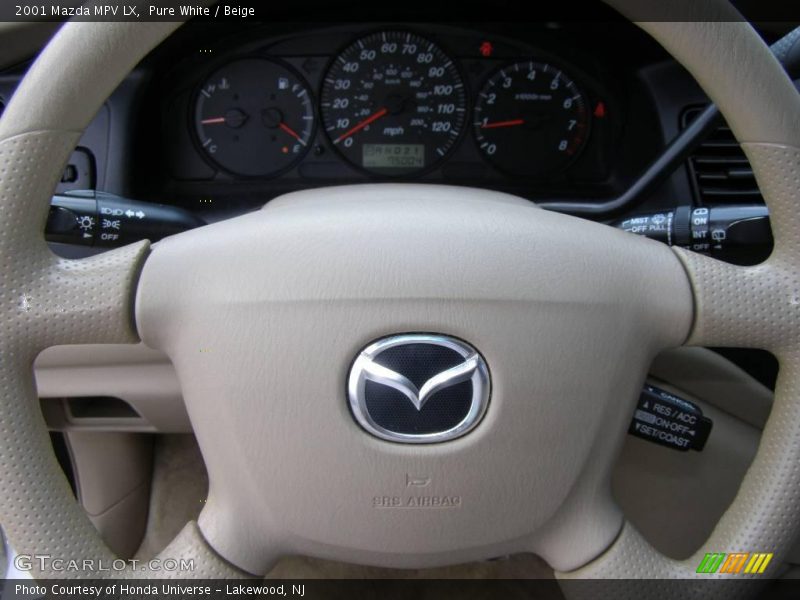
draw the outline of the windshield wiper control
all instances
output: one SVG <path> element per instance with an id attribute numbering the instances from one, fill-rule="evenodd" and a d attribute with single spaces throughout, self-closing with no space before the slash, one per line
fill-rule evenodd
<path id="1" fill-rule="evenodd" d="M 673 210 L 636 215 L 617 222 L 614 226 L 627 232 L 645 236 L 672 246 L 679 246 L 703 253 L 715 253 L 735 248 L 756 247 L 769 247 L 773 242 L 767 206 L 755 204 L 753 205 L 729 205 L 694 208 L 690 206 L 681 206 Z"/>
<path id="2" fill-rule="evenodd" d="M 116 247 L 144 239 L 155 241 L 165 237 L 204 225 L 204 221 L 187 211 L 176 207 L 132 200 L 111 194 L 89 190 L 70 192 L 53 197 L 45 231 L 47 241 L 101 247 Z"/>

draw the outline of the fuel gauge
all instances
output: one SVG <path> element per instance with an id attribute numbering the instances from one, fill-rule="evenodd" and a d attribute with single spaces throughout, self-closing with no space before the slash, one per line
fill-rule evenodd
<path id="1" fill-rule="evenodd" d="M 228 63 L 210 75 L 198 90 L 194 118 L 197 138 L 202 151 L 213 163 L 234 174 L 253 177 L 275 176 L 289 168 L 304 156 L 312 140 L 315 124 L 313 103 L 307 85 L 290 67 L 276 61 L 262 58 L 244 58 Z"/>

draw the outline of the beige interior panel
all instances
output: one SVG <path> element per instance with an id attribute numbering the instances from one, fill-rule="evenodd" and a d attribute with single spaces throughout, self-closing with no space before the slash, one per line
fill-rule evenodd
<path id="1" fill-rule="evenodd" d="M 146 559 L 162 552 L 179 533 L 186 524 L 197 519 L 206 501 L 208 493 L 208 478 L 201 453 L 193 435 L 158 435 L 154 442 L 154 454 L 153 473 L 146 528 L 144 537 L 136 554 L 137 558 Z"/>
<path id="2" fill-rule="evenodd" d="M 773 403 L 773 392 L 735 364 L 716 352 L 700 347 L 683 347 L 664 351 L 657 356 L 650 368 L 651 376 L 680 387 L 683 391 L 708 403 L 718 409 L 760 430 L 764 427 Z"/>
<path id="3" fill-rule="evenodd" d="M 78 498 L 89 515 L 99 515 L 138 488 L 148 483 L 151 477 L 152 441 L 151 436 L 142 436 L 134 434 L 99 432 L 84 433 L 72 432 L 66 437 L 76 474 Z M 102 483 L 108 480 L 114 481 L 114 486 L 106 486 Z"/>
<path id="4" fill-rule="evenodd" d="M 105 544 L 121 558 L 131 558 L 138 547 L 146 521 L 149 497 L 148 486 L 142 486 L 133 491 L 101 514 L 95 515 L 89 517 L 99 532 Z"/>
<path id="5" fill-rule="evenodd" d="M 143 421 L 135 419 L 115 420 L 111 422 L 107 419 L 74 419 L 64 410 L 57 411 L 47 422 L 52 428 L 69 431 L 78 430 L 157 431 L 164 433 L 191 432 L 191 426 L 184 406 L 179 382 L 169 359 L 162 353 L 148 348 L 142 344 L 120 345 L 97 345 L 54 346 L 45 350 L 37 357 L 34 367 L 39 398 L 115 397 L 125 401 L 142 417 Z"/>
<path id="6" fill-rule="evenodd" d="M 745 473 L 755 455 L 758 446 L 760 431 L 680 389 L 654 380 L 654 384 L 698 404 L 706 416 L 712 419 L 714 426 L 704 450 L 680 452 L 651 443 L 632 436 L 627 437 L 612 477 L 612 490 L 626 517 L 658 551 L 674 559 L 684 559 L 692 555 L 710 535 L 716 523 L 735 497 Z"/>
<path id="7" fill-rule="evenodd" d="M 65 435 L 73 466 L 77 494 L 80 503 L 108 546 L 121 557 L 131 557 L 140 544 L 148 510 L 152 472 L 152 437 L 127 433 L 92 432 L 88 433 L 72 432 Z"/>

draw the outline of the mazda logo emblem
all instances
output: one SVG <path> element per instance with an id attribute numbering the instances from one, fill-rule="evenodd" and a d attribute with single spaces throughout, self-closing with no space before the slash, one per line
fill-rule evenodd
<path id="1" fill-rule="evenodd" d="M 477 425 L 487 408 L 490 392 L 489 370 L 483 357 L 467 343 L 449 336 L 430 334 L 403 334 L 383 338 L 371 344 L 359 353 L 352 366 L 348 382 L 348 400 L 355 419 L 367 432 L 386 440 L 407 443 L 429 443 L 446 441 L 463 435 Z"/>

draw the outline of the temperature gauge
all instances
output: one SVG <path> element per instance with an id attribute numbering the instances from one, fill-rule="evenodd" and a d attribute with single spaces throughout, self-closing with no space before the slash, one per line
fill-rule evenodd
<path id="1" fill-rule="evenodd" d="M 204 82 L 197 95 L 194 118 L 197 137 L 203 152 L 212 162 L 231 173 L 247 176 L 274 176 L 289 168 L 304 156 L 312 140 L 315 124 L 313 103 L 307 86 L 298 74 L 282 63 L 260 58 L 248 58 L 234 61 L 217 70 Z"/>

